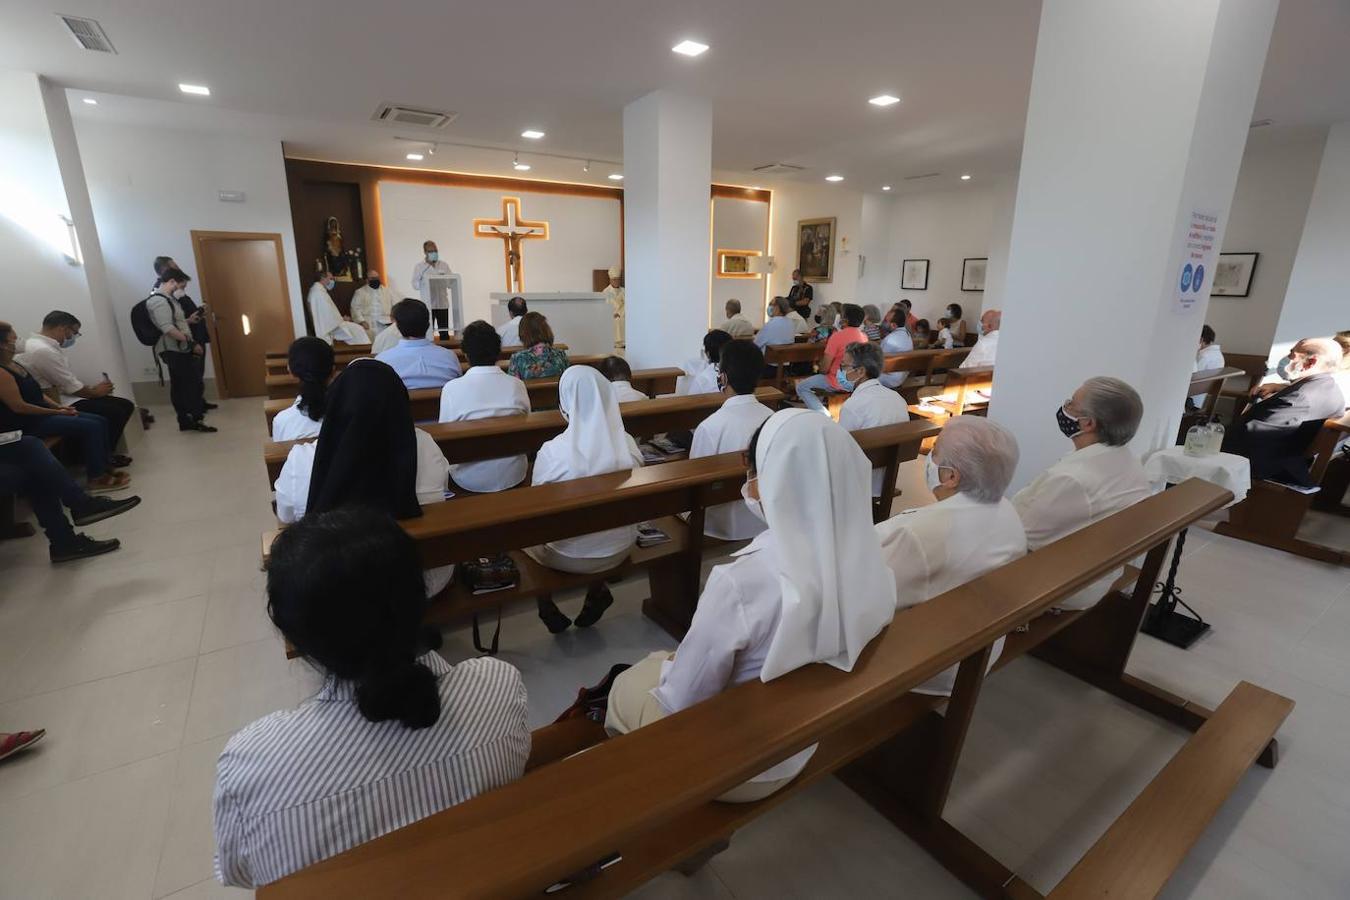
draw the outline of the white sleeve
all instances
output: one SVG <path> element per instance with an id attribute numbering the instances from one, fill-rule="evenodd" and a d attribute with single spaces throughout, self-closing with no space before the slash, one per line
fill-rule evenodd
<path id="1" fill-rule="evenodd" d="M 917 605 L 927 600 L 928 564 L 921 542 L 917 539 L 910 528 L 904 526 L 903 514 L 879 524 L 876 528 L 882 551 L 882 558 L 891 570 L 896 583 L 897 611 Z"/>
<path id="2" fill-rule="evenodd" d="M 421 429 L 415 429 L 417 448 L 416 494 L 420 506 L 444 501 L 450 470 L 449 463 L 432 437 Z"/>
<path id="3" fill-rule="evenodd" d="M 518 405 L 523 412 L 530 413 L 532 409 L 528 391 L 522 380 L 510 375 L 515 383 L 514 388 Z"/>
<path id="4" fill-rule="evenodd" d="M 856 414 L 857 405 L 851 396 L 841 407 L 839 413 L 838 424 L 846 431 L 852 431 L 863 427 L 859 420 L 860 417 Z"/>
<path id="5" fill-rule="evenodd" d="M 1079 529 L 1090 522 L 1090 508 L 1086 492 L 1075 479 L 1057 473 L 1046 472 L 1014 496 L 1011 501 L 1022 521 L 1026 535 L 1029 550 L 1035 550 Z"/>
<path id="6" fill-rule="evenodd" d="M 310 477 L 312 473 L 313 455 L 302 449 L 305 445 L 297 445 L 291 449 L 275 484 L 276 500 L 276 512 L 278 520 L 284 524 L 292 524 L 304 516 L 307 506 Z"/>
<path id="7" fill-rule="evenodd" d="M 694 430 L 689 456 L 690 459 L 699 458 L 717 454 L 717 435 L 713 433 L 713 429 L 710 425 L 712 419 L 705 419 Z"/>
<path id="8" fill-rule="evenodd" d="M 549 440 L 542 445 L 536 455 L 532 471 L 531 485 L 536 485 L 552 483 L 567 480 L 569 476 L 564 466 L 556 459 L 552 447 L 553 440 Z"/>
<path id="9" fill-rule="evenodd" d="M 643 456 L 637 443 L 631 435 L 625 434 L 631 459 L 633 463 L 633 468 L 642 468 L 644 464 Z"/>
<path id="10" fill-rule="evenodd" d="M 412 289 L 420 292 L 423 285 L 423 280 L 427 267 L 424 263 L 420 262 L 415 265 L 411 279 L 411 285 Z"/>
<path id="11" fill-rule="evenodd" d="M 734 581 L 724 573 L 725 565 L 712 570 L 698 603 L 690 628 L 677 649 L 674 660 L 665 668 L 654 696 L 667 713 L 675 713 L 719 693 L 728 686 L 737 654 L 748 646 L 748 632 L 741 613 L 741 597 Z"/>
<path id="12" fill-rule="evenodd" d="M 218 762 L 216 783 L 213 800 L 213 814 L 216 849 L 214 864 L 216 879 L 225 885 L 250 889 L 256 887 L 245 851 L 246 828 L 236 800 L 226 786 L 232 764 L 228 746 Z"/>
<path id="13" fill-rule="evenodd" d="M 439 422 L 449 422 L 458 421 L 456 414 L 453 392 L 450 390 L 451 385 L 456 383 L 457 378 L 446 383 L 441 392 L 438 419 Z"/>

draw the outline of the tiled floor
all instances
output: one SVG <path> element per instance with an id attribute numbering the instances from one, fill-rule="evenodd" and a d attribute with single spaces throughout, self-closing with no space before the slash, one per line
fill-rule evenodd
<path id="1" fill-rule="evenodd" d="M 272 521 L 259 453 L 263 421 L 257 400 L 227 402 L 215 417 L 220 435 L 180 435 L 163 409 L 157 427 L 136 442 L 135 489 L 146 501 L 133 512 L 88 530 L 124 540 L 116 555 L 51 568 L 41 538 L 0 543 L 0 729 L 46 726 L 49 738 L 33 751 L 0 765 L 0 898 L 207 898 L 244 896 L 212 883 L 210 801 L 216 755 L 234 730 L 261 714 L 299 701 L 315 684 L 303 664 L 286 662 L 263 611 L 257 537 Z M 1281 732 L 1283 757 L 1276 771 L 1252 770 L 1167 890 L 1168 897 L 1350 897 L 1350 578 L 1346 571 L 1194 530 L 1181 571 L 1184 596 L 1215 624 L 1214 632 L 1188 653 L 1140 637 L 1130 671 L 1212 706 L 1243 677 L 1294 698 L 1299 704 Z M 1036 662 L 1014 663 L 985 688 L 947 817 L 1039 889 L 1048 890 L 1184 739 L 1179 731 Z M 828 779 L 736 835 L 731 848 L 691 879 L 667 873 L 639 893 L 647 898 L 961 897 L 969 893 L 848 790 Z M 551 638 L 527 610 L 504 620 L 503 655 L 526 674 L 533 725 L 545 723 L 610 665 L 671 642 L 638 612 L 645 584 L 632 580 L 615 591 L 619 602 L 598 628 Z M 1350 520 L 1315 522 L 1324 539 L 1350 547 Z M 466 635 L 453 634 L 444 651 L 453 662 L 473 653 Z M 918 470 L 904 471 L 910 497 L 923 494 Z M 562 603 L 573 613 L 580 597 Z"/>

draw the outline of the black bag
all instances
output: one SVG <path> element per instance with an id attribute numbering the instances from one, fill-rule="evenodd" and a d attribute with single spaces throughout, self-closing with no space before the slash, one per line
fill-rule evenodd
<path id="1" fill-rule="evenodd" d="M 162 335 L 161 331 L 154 323 L 149 313 L 147 304 L 150 297 L 147 297 L 133 306 L 130 315 L 130 320 L 133 331 L 140 342 L 146 346 L 153 346 L 158 343 Z"/>

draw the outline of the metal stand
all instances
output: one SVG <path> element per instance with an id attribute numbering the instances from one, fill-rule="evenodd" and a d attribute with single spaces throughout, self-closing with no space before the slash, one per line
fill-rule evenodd
<path id="1" fill-rule="evenodd" d="M 1187 649 L 1211 628 L 1201 617 L 1180 598 L 1180 590 L 1176 585 L 1176 576 L 1188 529 L 1182 529 L 1177 536 L 1168 573 L 1165 581 L 1159 585 L 1161 592 L 1158 600 L 1149 606 L 1140 630 L 1144 633 L 1177 647 Z M 1191 616 L 1177 610 L 1178 604 L 1193 614 Z"/>

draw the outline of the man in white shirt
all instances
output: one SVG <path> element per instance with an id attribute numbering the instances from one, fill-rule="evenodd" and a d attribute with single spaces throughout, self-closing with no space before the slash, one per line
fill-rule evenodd
<path id="1" fill-rule="evenodd" d="M 1136 431 L 1144 410 L 1141 398 L 1131 386 L 1119 379 L 1101 376 L 1088 379 L 1055 413 L 1059 428 L 1076 448 L 1011 498 L 1024 526 L 1029 550 L 1036 550 L 1135 503 L 1153 493 L 1139 461 L 1127 446 Z M 1086 609 L 1098 603 L 1113 578 L 1107 577 L 1058 604 L 1065 609 Z"/>
<path id="2" fill-rule="evenodd" d="M 762 352 L 750 342 L 732 340 L 721 349 L 719 364 L 722 392 L 727 398 L 719 409 L 699 424 L 694 432 L 690 452 L 690 459 L 723 453 L 745 451 L 753 435 L 772 414 L 772 410 L 758 401 L 754 394 L 764 362 Z M 704 534 L 728 541 L 749 540 L 765 530 L 765 524 L 750 511 L 742 499 L 707 508 L 705 515 Z"/>
<path id="3" fill-rule="evenodd" d="M 355 291 L 350 305 L 352 319 L 366 330 L 373 340 L 392 324 L 392 307 L 397 300 L 390 285 L 385 283 L 378 271 L 370 270 L 365 283 Z"/>
<path id="4" fill-rule="evenodd" d="M 316 278 L 307 295 L 307 302 L 311 315 L 315 335 L 332 345 L 335 341 L 350 344 L 369 344 L 371 340 L 370 336 L 363 327 L 341 314 L 329 293 L 336 285 L 336 281 L 328 271 L 322 271 L 316 274 Z"/>
<path id="5" fill-rule="evenodd" d="M 794 342 L 796 331 L 793 323 L 789 317 L 790 308 L 785 297 L 774 297 L 768 308 L 769 317 L 754 338 L 755 345 L 763 351 L 767 346 L 789 344 Z"/>
<path id="6" fill-rule="evenodd" d="M 810 330 L 810 326 L 806 319 L 801 316 L 795 309 L 791 309 L 786 317 L 792 324 L 794 331 L 794 336 L 799 336 L 807 334 Z"/>
<path id="7" fill-rule="evenodd" d="M 1015 437 L 1008 430 L 982 417 L 958 416 L 946 423 L 925 463 L 925 478 L 937 502 L 904 512 L 876 525 L 884 562 L 895 575 L 898 611 L 928 600 L 1025 555 L 1027 551 L 1026 535 L 1016 509 L 1003 495 L 1015 471 L 1019 453 Z M 957 667 L 953 666 L 918 688 L 918 692 L 948 695 L 954 686 Z M 991 667 L 1002 651 L 1004 638 L 994 644 L 989 663 Z M 903 628 L 904 617 L 897 620 Z"/>
<path id="8" fill-rule="evenodd" d="M 1202 327 L 1193 371 L 1197 372 L 1223 368 L 1226 363 L 1220 346 L 1216 342 L 1216 332 L 1207 324 Z M 1202 407 L 1206 398 L 1206 394 L 1202 393 L 1189 397 L 1191 405 L 1198 408 Z"/>
<path id="9" fill-rule="evenodd" d="M 841 427 L 849 431 L 909 421 L 908 406 L 898 392 L 883 385 L 878 379 L 882 373 L 883 358 L 880 346 L 870 343 L 850 343 L 846 348 L 839 372 L 841 386 L 846 382 L 852 386 L 852 392 L 840 409 L 838 421 Z M 873 497 L 880 497 L 885 470 L 874 467 L 872 478 Z"/>
<path id="10" fill-rule="evenodd" d="M 74 345 L 81 332 L 81 323 L 74 315 L 63 311 L 52 311 L 44 317 L 41 330 L 28 338 L 16 360 L 30 372 L 44 390 L 55 389 L 60 392 L 59 403 L 89 414 L 97 415 L 107 420 L 110 446 L 115 448 L 119 445 L 126 425 L 136 408 L 134 401 L 112 395 L 113 386 L 106 376 L 97 384 L 85 385 L 72 371 L 66 351 Z M 130 457 L 116 454 L 111 458 L 112 466 L 120 468 L 130 464 Z"/>
<path id="11" fill-rule="evenodd" d="M 721 330 L 731 334 L 734 339 L 749 339 L 755 336 L 755 328 L 748 318 L 742 315 L 742 307 L 740 301 L 736 299 L 729 299 L 725 305 L 727 319 L 717 327 Z"/>
<path id="12" fill-rule="evenodd" d="M 528 310 L 526 302 L 522 297 L 512 297 L 507 304 L 507 311 L 510 318 L 496 329 L 503 347 L 520 347 L 519 327 L 521 318 L 525 315 Z"/>
<path id="13" fill-rule="evenodd" d="M 882 340 L 880 346 L 883 355 L 896 354 L 914 351 L 913 338 L 907 329 L 902 326 L 896 328 L 887 334 Z M 884 372 L 879 379 L 882 385 L 889 389 L 895 389 L 901 387 L 908 378 L 908 371 Z"/>
<path id="14" fill-rule="evenodd" d="M 376 359 L 387 364 L 397 372 L 409 390 L 443 387 L 446 383 L 460 376 L 461 372 L 457 356 L 453 351 L 435 344 L 425 337 L 430 321 L 429 311 L 420 301 L 410 298 L 401 301 L 393 307 L 394 326 L 402 337 L 396 346 L 377 354 Z"/>
<path id="15" fill-rule="evenodd" d="M 444 336 L 449 336 L 449 322 L 448 295 L 437 297 L 433 294 L 431 280 L 440 277 L 449 277 L 452 273 L 448 263 L 440 259 L 437 244 L 429 239 L 423 243 L 424 259 L 416 264 L 412 274 L 411 285 L 413 289 L 418 291 L 422 302 L 429 310 L 439 332 Z"/>
<path id="16" fill-rule="evenodd" d="M 616 356 L 610 356 L 601 362 L 600 371 L 611 384 L 611 388 L 618 404 L 637 401 L 644 401 L 650 399 L 647 395 L 636 389 L 631 385 L 632 374 L 630 366 L 623 358 Z"/>
<path id="17" fill-rule="evenodd" d="M 998 332 L 1001 325 L 1001 310 L 991 309 L 983 312 L 980 319 L 981 336 L 961 366 L 966 368 L 994 366 L 997 350 Z"/>
<path id="18" fill-rule="evenodd" d="M 684 395 L 721 392 L 718 380 L 717 363 L 724 345 L 732 340 L 730 335 L 718 329 L 713 329 L 706 333 L 703 340 L 703 349 L 701 357 L 697 360 L 687 361 L 683 367 L 685 375 L 681 380 L 677 393 Z"/>
<path id="19" fill-rule="evenodd" d="M 503 371 L 496 363 L 503 343 L 496 331 L 486 322 L 478 320 L 465 327 L 462 337 L 462 347 L 470 366 L 463 376 L 450 381 L 442 388 L 439 422 L 465 421 L 527 413 L 531 410 L 527 389 L 521 380 Z M 453 465 L 450 471 L 455 484 L 467 491 L 482 493 L 505 490 L 524 482 L 529 465 L 524 454 Z"/>

